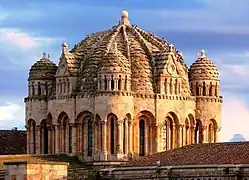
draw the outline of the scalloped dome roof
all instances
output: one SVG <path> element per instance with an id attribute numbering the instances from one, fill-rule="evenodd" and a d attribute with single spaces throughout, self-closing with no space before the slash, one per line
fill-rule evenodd
<path id="1" fill-rule="evenodd" d="M 82 86 L 82 91 L 93 91 L 97 89 L 96 82 L 94 81 L 101 70 L 111 71 L 111 69 L 116 72 L 120 69 L 120 72 L 131 72 L 132 84 L 132 90 L 134 91 L 153 92 L 153 68 L 152 57 L 155 52 L 170 52 L 169 44 L 167 44 L 165 40 L 158 37 L 149 32 L 146 32 L 134 25 L 131 25 L 128 19 L 128 12 L 124 10 L 121 14 L 121 19 L 119 24 L 114 26 L 110 29 L 103 31 L 94 33 L 89 35 L 74 47 L 70 52 L 76 56 L 79 61 L 80 68 L 79 73 L 80 79 L 78 83 Z M 178 52 L 174 48 L 174 52 L 178 58 Z M 112 49 L 116 47 L 116 51 Z"/>
<path id="2" fill-rule="evenodd" d="M 55 73 L 56 75 L 57 68 L 56 64 L 49 60 L 47 56 L 46 58 L 46 53 L 43 53 L 43 57 L 39 60 L 34 63 L 31 67 L 29 72 L 29 76 L 28 80 L 47 80 L 51 79 L 51 80 L 55 78 Z"/>
<path id="3" fill-rule="evenodd" d="M 217 66 L 207 57 L 205 52 L 206 51 L 202 50 L 198 53 L 198 59 L 190 66 L 189 71 L 189 80 L 219 80 L 219 75 Z"/>

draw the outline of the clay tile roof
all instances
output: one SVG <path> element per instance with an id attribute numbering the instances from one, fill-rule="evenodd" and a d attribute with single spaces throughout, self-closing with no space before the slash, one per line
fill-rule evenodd
<path id="1" fill-rule="evenodd" d="M 190 66 L 189 71 L 189 80 L 210 79 L 211 80 L 219 80 L 219 75 L 217 67 L 205 54 L 205 51 L 203 50 L 199 53 L 201 54 L 195 62 Z"/>
<path id="2" fill-rule="evenodd" d="M 55 73 L 56 75 L 57 68 L 56 64 L 51 61 L 47 58 L 45 53 L 43 53 L 43 57 L 39 60 L 34 63 L 31 67 L 29 73 L 29 80 L 35 80 L 50 79 L 54 79 Z"/>
<path id="3" fill-rule="evenodd" d="M 0 130 L 0 155 L 17 154 L 26 154 L 26 131 L 12 130 Z"/>
<path id="4" fill-rule="evenodd" d="M 152 155 L 143 157 L 138 160 L 129 162 L 121 165 L 122 166 L 156 166 L 156 162 L 160 160 L 160 164 L 163 166 L 186 165 L 197 165 L 220 164 L 249 164 L 249 142 L 231 142 L 227 143 L 218 143 L 200 144 L 196 144 L 190 145 L 175 149 L 164 152 L 159 153 Z"/>

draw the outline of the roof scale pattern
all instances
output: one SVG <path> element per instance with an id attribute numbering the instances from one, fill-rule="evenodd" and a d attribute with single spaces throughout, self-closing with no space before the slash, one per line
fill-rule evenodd
<path id="1" fill-rule="evenodd" d="M 75 58 L 79 62 L 74 64 L 80 64 L 78 72 L 80 77 L 79 82 L 82 91 L 95 91 L 97 87 L 97 81 L 96 83 L 97 74 L 104 71 L 109 72 L 116 72 L 131 73 L 132 85 L 132 91 L 153 93 L 153 74 L 161 73 L 157 69 L 163 69 L 167 63 L 166 57 L 161 56 L 161 60 L 156 58 L 160 56 L 155 56 L 156 62 L 153 62 L 153 56 L 161 52 L 162 53 L 167 54 L 172 48 L 166 41 L 150 33 L 146 32 L 134 25 L 131 25 L 128 19 L 128 13 L 123 11 L 120 24 L 117 25 L 105 31 L 99 32 L 89 35 L 82 41 L 76 45 L 70 52 Z M 174 49 L 172 52 L 175 56 L 177 61 L 181 62 L 182 69 L 187 73 L 187 69 L 182 60 L 179 52 Z"/>

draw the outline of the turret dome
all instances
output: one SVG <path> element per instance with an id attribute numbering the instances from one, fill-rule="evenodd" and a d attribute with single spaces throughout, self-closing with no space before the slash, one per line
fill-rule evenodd
<path id="1" fill-rule="evenodd" d="M 31 67 L 29 72 L 29 76 L 28 80 L 50 80 L 54 79 L 55 73 L 56 75 L 57 68 L 56 64 L 49 60 L 49 57 L 46 57 L 46 53 L 43 53 L 43 55 L 41 59 L 34 63 Z"/>
<path id="2" fill-rule="evenodd" d="M 207 56 L 205 52 L 205 50 L 201 50 L 198 54 L 198 59 L 190 66 L 189 71 L 189 80 L 219 80 L 219 75 L 217 67 Z"/>

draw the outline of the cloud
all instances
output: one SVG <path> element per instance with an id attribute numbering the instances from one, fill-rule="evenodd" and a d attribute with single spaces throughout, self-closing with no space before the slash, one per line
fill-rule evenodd
<path id="1" fill-rule="evenodd" d="M 233 139 L 230 139 L 230 142 L 237 142 L 246 141 L 246 139 L 240 134 L 233 134 L 235 135 L 231 138 Z"/>
<path id="2" fill-rule="evenodd" d="M 24 119 L 25 115 L 24 106 L 15 103 L 9 102 L 0 105 L 0 128 L 3 129 L 10 129 L 16 126 L 16 127 L 23 128 L 24 126 Z"/>
<path id="3" fill-rule="evenodd" d="M 249 135 L 248 131 L 249 123 L 249 108 L 244 100 L 234 96 L 231 94 L 227 94 L 226 99 L 224 99 L 223 111 L 222 126 L 221 137 L 221 141 L 225 141 L 226 142 L 230 140 L 234 135 L 235 134 L 240 134 L 248 140 L 249 140 Z"/>
<path id="4" fill-rule="evenodd" d="M 0 42 L 2 46 L 0 48 L 0 54 L 6 62 L 6 59 L 10 64 L 7 66 L 1 66 L 1 68 L 0 69 L 13 68 L 13 66 L 20 68 L 30 66 L 33 62 L 39 58 L 39 54 L 41 56 L 42 52 L 44 51 L 55 44 L 55 43 L 60 39 L 43 36 L 36 36 L 29 33 L 25 32 L 20 29 L 16 28 L 0 28 Z"/>

